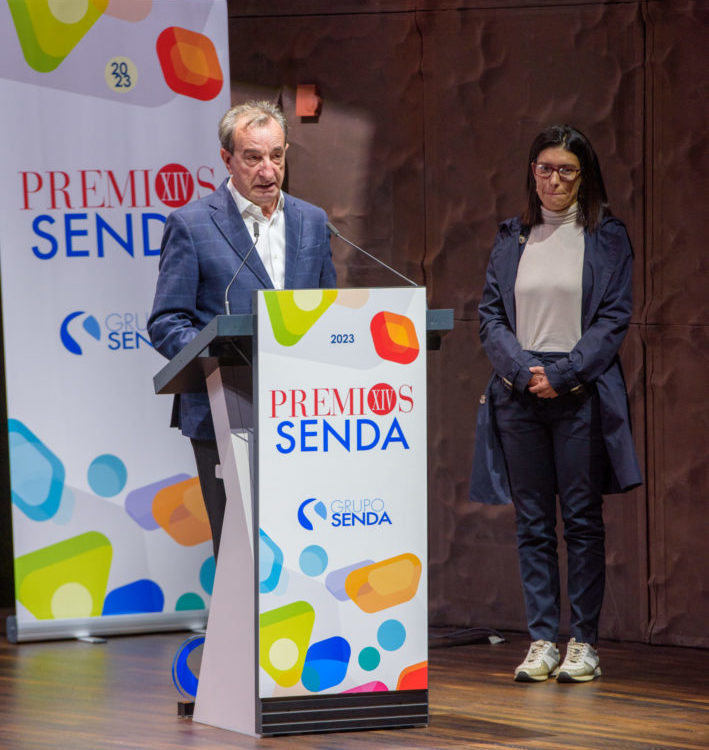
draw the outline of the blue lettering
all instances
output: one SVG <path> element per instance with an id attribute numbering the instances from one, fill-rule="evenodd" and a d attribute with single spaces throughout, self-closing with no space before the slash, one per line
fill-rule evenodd
<path id="1" fill-rule="evenodd" d="M 317 430 L 309 430 L 308 427 L 315 425 L 317 425 L 317 420 L 313 419 L 305 419 L 301 421 L 301 452 L 314 452 L 318 450 L 317 445 L 308 445 L 306 441 L 308 438 L 317 437 Z"/>
<path id="2" fill-rule="evenodd" d="M 286 445 L 277 443 L 276 448 L 280 453 L 287 454 L 292 452 L 295 448 L 296 442 L 292 435 L 287 434 L 283 431 L 287 428 L 293 429 L 294 425 L 291 421 L 282 421 L 277 428 L 277 433 L 288 442 Z"/>
<path id="3" fill-rule="evenodd" d="M 395 442 L 399 442 L 403 444 L 404 449 L 409 449 L 409 446 L 402 431 L 397 419 L 395 417 L 382 444 L 382 450 L 386 450 L 389 444 Z"/>
<path id="4" fill-rule="evenodd" d="M 370 450 L 379 442 L 380 432 L 378 425 L 370 419 L 357 419 L 357 450 Z M 371 442 L 367 444 L 364 443 L 362 429 L 364 425 L 368 425 L 373 429 L 374 436 Z"/>
<path id="5" fill-rule="evenodd" d="M 292 453 L 297 447 L 300 452 L 329 452 L 335 444 L 339 444 L 348 452 L 352 450 L 352 432 L 356 430 L 356 451 L 369 451 L 381 445 L 381 450 L 386 450 L 394 444 L 399 443 L 403 449 L 409 450 L 410 446 L 397 419 L 395 417 L 384 434 L 378 423 L 370 419 L 358 418 L 355 425 L 351 425 L 353 420 L 345 419 L 342 425 L 334 425 L 325 419 L 300 419 L 299 433 L 294 436 L 291 432 L 296 428 L 293 421 L 280 422 L 277 431 L 288 443 L 278 443 L 278 450 L 282 453 Z M 357 503 L 358 507 L 343 509 L 360 511 L 377 510 L 373 503 L 381 504 L 380 499 L 371 500 L 365 499 Z M 147 338 L 139 338 L 134 341 L 138 344 L 142 342 L 150 344 Z"/>
<path id="6" fill-rule="evenodd" d="M 150 248 L 150 234 L 149 221 L 159 221 L 164 225 L 166 217 L 157 213 L 145 213 L 141 215 L 143 238 L 143 250 L 144 256 L 156 256 L 160 254 L 160 245 L 158 244 L 157 248 Z M 162 233 L 162 228 L 161 226 L 160 237 Z"/>
<path id="7" fill-rule="evenodd" d="M 151 341 L 147 337 L 137 331 L 135 335 L 136 339 L 136 348 L 140 348 L 141 342 L 147 345 L 152 348 L 153 346 Z"/>
<path id="8" fill-rule="evenodd" d="M 108 348 L 111 350 L 117 350 L 121 348 L 121 344 L 120 337 L 119 333 L 114 331 L 114 332 L 109 333 L 108 337 L 109 339 L 109 343 Z"/>
<path id="9" fill-rule="evenodd" d="M 88 214 L 84 213 L 80 213 L 72 214 L 68 213 L 64 215 L 65 233 L 66 251 L 67 257 L 84 257 L 89 256 L 89 249 L 79 250 L 73 250 L 73 237 L 84 237 L 88 236 L 88 229 L 74 229 L 72 225 L 75 220 L 84 221 L 88 219 Z"/>
<path id="10" fill-rule="evenodd" d="M 323 435 L 323 452 L 329 452 L 329 437 L 330 433 L 349 453 L 350 449 L 350 424 L 349 420 L 345 421 L 345 434 L 343 438 L 327 420 L 323 420 L 323 426 L 324 430 Z"/>
<path id="11" fill-rule="evenodd" d="M 55 219 L 49 215 L 39 215 L 32 221 L 32 227 L 36 235 L 47 240 L 50 244 L 50 249 L 46 252 L 41 252 L 38 245 L 32 246 L 32 251 L 36 257 L 43 260 L 52 258 L 56 255 L 58 248 L 58 242 L 52 235 L 42 231 L 39 224 L 45 222 L 51 224 L 55 224 Z"/>
<path id="12" fill-rule="evenodd" d="M 141 343 L 152 346 L 151 342 L 146 337 L 139 333 L 134 331 L 123 331 L 121 335 L 122 349 L 140 349 Z M 118 332 L 113 332 L 111 335 L 119 336 Z"/>
<path id="13" fill-rule="evenodd" d="M 347 512 L 341 512 L 333 513 L 331 517 L 331 526 L 336 527 L 353 527 L 358 525 L 365 526 L 377 526 L 386 523 L 392 526 L 392 521 L 385 510 L 380 517 L 378 513 L 370 511 L 361 514 L 349 511 Z"/>
<path id="14" fill-rule="evenodd" d="M 134 256 L 133 243 L 133 234 L 132 217 L 129 213 L 125 215 L 126 231 L 126 237 L 125 241 L 98 213 L 96 215 L 97 253 L 99 257 L 104 257 L 104 232 L 108 232 L 113 237 L 116 242 L 124 248 L 129 255 Z"/>
<path id="15" fill-rule="evenodd" d="M 95 213 L 95 225 L 89 229 L 89 213 L 64 213 L 64 253 L 67 258 L 86 257 L 93 255 L 98 258 L 106 257 L 107 235 L 131 257 L 136 257 L 136 241 L 132 214 L 128 213 L 124 214 L 125 230 L 120 230 L 100 214 Z M 50 215 L 44 214 L 35 217 L 32 222 L 32 230 L 41 239 L 47 242 L 49 246 L 35 245 L 30 249 L 39 260 L 48 260 L 57 256 L 60 246 L 61 237 L 55 237 L 49 230 L 49 225 L 55 224 L 57 220 Z M 160 256 L 160 240 L 166 217 L 158 213 L 142 213 L 140 217 L 142 233 L 142 252 L 145 257 Z M 86 247 L 77 246 L 79 238 L 88 238 Z"/>

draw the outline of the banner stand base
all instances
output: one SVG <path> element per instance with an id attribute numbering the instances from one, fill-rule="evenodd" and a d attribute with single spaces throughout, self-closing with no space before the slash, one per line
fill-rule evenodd
<path id="1" fill-rule="evenodd" d="M 195 705 L 195 701 L 177 701 L 177 714 L 178 718 L 187 718 L 191 719 L 193 715 Z"/>

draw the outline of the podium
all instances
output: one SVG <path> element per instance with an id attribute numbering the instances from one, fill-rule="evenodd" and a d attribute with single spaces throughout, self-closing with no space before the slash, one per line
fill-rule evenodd
<path id="1" fill-rule="evenodd" d="M 208 392 L 227 500 L 193 720 L 253 736 L 419 726 L 428 724 L 426 393 L 426 349 L 435 347 L 435 333 L 453 328 L 453 310 L 426 310 L 425 289 L 420 288 L 254 291 L 253 315 L 218 315 L 153 378 L 157 394 Z"/>

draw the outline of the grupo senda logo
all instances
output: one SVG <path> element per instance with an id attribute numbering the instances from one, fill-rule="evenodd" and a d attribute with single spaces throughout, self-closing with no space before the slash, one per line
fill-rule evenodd
<path id="1" fill-rule="evenodd" d="M 148 313 L 139 314 L 130 312 L 110 312 L 103 316 L 101 321 L 92 313 L 82 310 L 77 310 L 66 315 L 60 325 L 59 332 L 61 343 L 67 351 L 74 355 L 80 356 L 85 354 L 88 348 L 102 346 L 112 351 L 138 350 L 153 347 L 147 335 L 147 323 Z"/>
<path id="2" fill-rule="evenodd" d="M 60 326 L 60 334 L 61 342 L 68 351 L 76 355 L 82 355 L 83 351 L 82 342 L 91 340 L 100 341 L 101 337 L 101 332 L 99 324 L 94 316 L 81 310 L 70 313 L 65 317 Z"/>
<path id="3" fill-rule="evenodd" d="M 311 531 L 315 528 L 309 516 L 315 514 L 325 521 L 327 518 L 327 511 L 325 505 L 314 497 L 307 499 L 300 504 L 297 515 L 299 523 L 306 530 Z"/>
<path id="4" fill-rule="evenodd" d="M 318 523 L 318 517 L 334 528 L 349 528 L 361 526 L 370 527 L 384 524 L 393 525 L 386 507 L 386 503 L 382 498 L 334 499 L 329 501 L 328 505 L 312 496 L 299 504 L 297 515 L 300 526 L 308 531 L 313 531 Z"/>

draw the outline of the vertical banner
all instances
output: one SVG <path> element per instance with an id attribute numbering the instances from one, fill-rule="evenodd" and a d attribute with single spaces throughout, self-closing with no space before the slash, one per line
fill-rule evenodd
<path id="1" fill-rule="evenodd" d="M 257 455 L 259 554 L 259 694 L 261 698 L 348 692 L 427 689 L 427 575 L 426 308 L 424 288 L 266 291 L 258 294 Z"/>
<path id="2" fill-rule="evenodd" d="M 166 215 L 174 208 L 211 192 L 223 178 L 216 124 L 230 104 L 226 0 L 8 0 L 0 3 L 0 96 L 3 108 L 0 226 L 0 252 L 16 594 L 15 638 L 19 640 L 75 634 L 150 629 L 206 619 L 214 567 L 209 530 L 188 441 L 169 428 L 171 402 L 152 392 L 152 376 L 165 362 L 150 346 L 146 329 L 157 273 L 161 235 Z"/>

